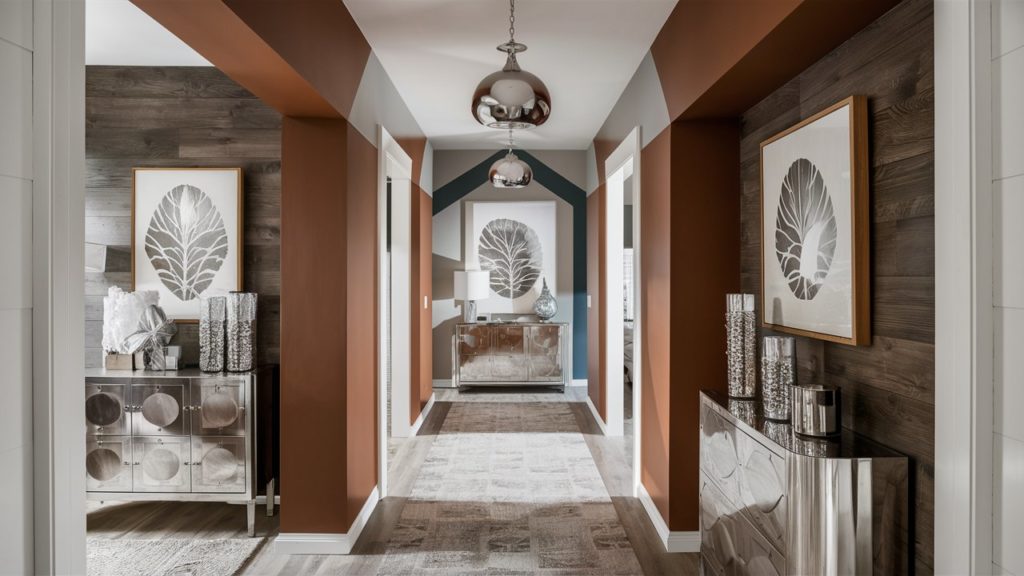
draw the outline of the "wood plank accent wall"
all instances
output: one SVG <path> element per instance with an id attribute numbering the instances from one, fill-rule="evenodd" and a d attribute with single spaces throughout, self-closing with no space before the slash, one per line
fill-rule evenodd
<path id="1" fill-rule="evenodd" d="M 759 143 L 777 132 L 851 94 L 867 95 L 869 106 L 871 180 L 872 304 L 873 346 L 853 347 L 797 337 L 800 382 L 824 379 L 843 388 L 843 425 L 911 456 L 914 462 L 912 484 L 914 562 L 917 574 L 933 573 L 934 383 L 934 160 L 933 21 L 931 0 L 906 0 L 743 114 L 741 154 L 742 197 L 742 287 L 745 292 L 760 294 L 760 218 Z"/>
<path id="2" fill-rule="evenodd" d="M 281 115 L 213 67 L 126 67 L 88 66 L 86 72 L 86 241 L 109 246 L 106 273 L 86 273 L 86 366 L 95 366 L 101 362 L 102 300 L 109 286 L 131 287 L 131 168 L 135 166 L 187 167 L 196 166 L 241 166 L 244 176 L 244 288 L 259 293 L 258 316 L 259 362 L 279 363 L 281 155 Z M 196 324 L 181 324 L 175 342 L 184 346 L 187 360 L 198 361 L 198 337 Z"/>

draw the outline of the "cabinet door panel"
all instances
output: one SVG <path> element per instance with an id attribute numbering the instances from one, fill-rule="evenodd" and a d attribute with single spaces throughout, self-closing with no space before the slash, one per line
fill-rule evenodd
<path id="1" fill-rule="evenodd" d="M 190 457 L 191 449 L 188 437 L 136 437 L 133 443 L 133 474 L 134 492 L 187 492 L 191 490 L 190 477 Z"/>
<path id="2" fill-rule="evenodd" d="M 245 403 L 247 380 L 239 378 L 205 378 L 191 380 L 191 403 L 192 435 L 245 435 Z"/>
<path id="3" fill-rule="evenodd" d="M 126 383 L 107 382 L 95 382 L 86 384 L 85 414 L 86 426 L 86 433 L 92 435 L 130 435 L 131 432 L 128 387 Z"/>
<path id="4" fill-rule="evenodd" d="M 124 436 L 99 436 L 97 437 L 87 437 L 86 462 L 86 487 L 88 491 L 111 492 L 132 492 L 132 445 L 130 437 Z"/>
<path id="5" fill-rule="evenodd" d="M 246 489 L 245 439 L 241 437 L 192 437 L 192 492 L 244 493 Z"/>
<path id="6" fill-rule="evenodd" d="M 157 436 L 171 435 L 176 436 L 189 434 L 189 428 L 184 409 L 188 404 L 188 379 L 140 379 L 133 382 L 132 387 L 133 407 L 132 422 L 134 435 Z"/>
<path id="7" fill-rule="evenodd" d="M 529 328 L 528 348 L 529 356 L 529 377 L 531 381 L 546 382 L 559 382 L 563 380 L 563 362 L 561 340 L 561 330 L 559 326 L 534 326 Z"/>

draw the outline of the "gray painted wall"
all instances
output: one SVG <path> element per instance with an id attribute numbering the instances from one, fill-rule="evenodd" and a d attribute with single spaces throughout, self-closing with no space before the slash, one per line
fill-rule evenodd
<path id="1" fill-rule="evenodd" d="M 535 182 L 522 190 L 498 190 L 487 183 L 480 186 L 456 203 L 433 216 L 433 378 L 438 380 L 451 378 L 451 339 L 455 325 L 462 317 L 461 303 L 453 300 L 453 271 L 465 269 L 464 241 L 465 227 L 465 203 L 473 201 L 525 201 L 556 200 L 557 284 L 556 297 L 559 309 L 554 321 L 572 323 L 573 264 L 572 207 L 542 185 Z M 434 185 L 436 190 L 475 166 L 494 152 L 490 150 L 450 151 L 434 151 Z M 567 179 L 582 188 L 586 179 L 586 151 L 529 151 L 533 155 Z"/>

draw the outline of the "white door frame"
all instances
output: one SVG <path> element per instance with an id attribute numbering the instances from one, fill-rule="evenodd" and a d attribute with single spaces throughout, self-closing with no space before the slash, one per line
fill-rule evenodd
<path id="1" fill-rule="evenodd" d="M 85 2 L 33 1 L 33 223 L 33 309 L 32 338 L 34 530 L 29 538 L 34 548 L 34 574 L 86 574 L 85 468 L 84 419 L 84 263 L 85 102 Z"/>
<path id="2" fill-rule="evenodd" d="M 641 233 L 641 129 L 637 125 L 605 161 L 606 266 L 603 272 L 606 280 L 605 316 L 606 322 L 606 347 L 602 352 L 607 359 L 605 375 L 606 389 L 606 435 L 619 436 L 623 435 L 624 419 L 623 394 L 624 386 L 623 365 L 623 281 L 622 277 L 624 184 L 626 177 L 630 177 L 633 200 L 634 306 L 633 361 L 633 416 L 634 448 L 633 477 L 634 493 L 638 490 L 640 479 L 640 448 L 641 396 L 643 386 L 641 364 L 643 342 L 642 338 Z"/>
<path id="3" fill-rule="evenodd" d="M 939 0 L 934 3 L 935 83 L 935 498 L 934 568 L 937 574 L 987 574 L 992 572 L 993 412 L 992 211 L 991 40 L 991 4 L 989 0 Z"/>
<path id="4" fill-rule="evenodd" d="M 388 449 L 389 426 L 393 437 L 408 437 L 411 432 L 410 412 L 411 390 L 411 351 L 412 287 L 411 268 L 412 248 L 411 227 L 412 221 L 411 190 L 412 160 L 382 125 L 378 127 L 378 300 L 381 304 L 378 310 L 379 353 L 378 357 L 379 463 L 378 478 L 381 498 L 387 495 Z M 387 414 L 388 391 L 387 386 L 387 309 L 391 311 L 391 397 L 393 418 L 389 424 Z M 387 194 L 389 177 L 392 185 L 391 202 L 391 280 L 390 301 L 386 299 L 388 278 L 387 229 Z"/>

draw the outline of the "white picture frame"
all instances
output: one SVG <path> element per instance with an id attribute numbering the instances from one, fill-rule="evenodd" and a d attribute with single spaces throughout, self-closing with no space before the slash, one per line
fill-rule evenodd
<path id="1" fill-rule="evenodd" d="M 132 168 L 132 290 L 155 290 L 159 295 L 159 303 L 168 318 L 180 322 L 196 322 L 199 318 L 201 297 L 225 294 L 243 289 L 243 217 L 241 168 Z"/>

